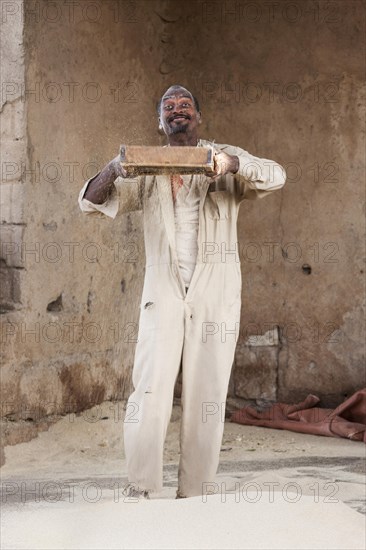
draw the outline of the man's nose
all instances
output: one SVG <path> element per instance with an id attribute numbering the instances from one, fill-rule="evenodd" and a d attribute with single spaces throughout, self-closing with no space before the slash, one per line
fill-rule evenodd
<path id="1" fill-rule="evenodd" d="M 181 105 L 177 104 L 176 105 L 175 103 L 173 112 L 176 113 L 180 113 L 184 111 L 185 109 L 185 107 Z"/>

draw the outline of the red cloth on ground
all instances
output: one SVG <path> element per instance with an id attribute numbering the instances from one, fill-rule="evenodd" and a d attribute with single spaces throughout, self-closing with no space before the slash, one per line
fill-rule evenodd
<path id="1" fill-rule="evenodd" d="M 304 433 L 335 437 L 342 437 L 354 440 L 366 442 L 366 388 L 358 391 L 340 405 L 335 410 L 316 407 L 320 400 L 317 396 L 309 395 L 302 403 L 294 404 L 275 403 L 267 409 L 260 412 L 251 406 L 247 406 L 233 413 L 229 420 L 242 424 L 289 430 Z"/>

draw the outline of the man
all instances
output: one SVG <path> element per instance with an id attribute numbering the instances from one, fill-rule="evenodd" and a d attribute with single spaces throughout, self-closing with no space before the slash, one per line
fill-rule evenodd
<path id="1" fill-rule="evenodd" d="M 207 485 L 215 480 L 224 425 L 221 409 L 225 402 L 238 334 L 241 303 L 241 277 L 236 224 L 241 200 L 263 197 L 284 185 L 285 177 L 283 168 L 273 161 L 258 158 L 237 147 L 216 144 L 197 138 L 201 117 L 198 102 L 188 90 L 175 84 L 166 91 L 158 104 L 159 125 L 168 138 L 168 146 L 215 146 L 213 178 L 202 175 L 186 176 L 142 176 L 130 186 L 117 157 L 85 184 L 80 193 L 79 202 L 82 211 L 91 214 L 101 213 L 114 218 L 118 211 L 129 211 L 139 209 L 143 211 L 146 258 L 146 268 L 133 373 L 134 391 L 128 401 L 137 410 L 132 421 L 124 422 L 124 435 L 130 494 L 145 496 L 162 488 L 163 447 L 172 408 L 174 386 L 182 361 L 182 415 L 177 498 L 201 495 Z"/>

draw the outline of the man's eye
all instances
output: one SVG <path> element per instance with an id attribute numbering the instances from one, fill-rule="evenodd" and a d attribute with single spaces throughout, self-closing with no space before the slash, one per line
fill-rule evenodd
<path id="1" fill-rule="evenodd" d="M 170 105 L 166 105 L 165 108 L 165 110 L 171 110 L 172 108 L 172 106 Z"/>

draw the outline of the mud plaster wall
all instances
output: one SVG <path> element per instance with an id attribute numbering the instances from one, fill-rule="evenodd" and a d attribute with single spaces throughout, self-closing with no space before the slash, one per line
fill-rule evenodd
<path id="1" fill-rule="evenodd" d="M 362 28 L 364 17 L 361 1 L 333 2 L 331 9 L 320 2 L 319 10 L 305 9 L 305 2 L 238 2 L 112 1 L 92 2 L 78 0 L 72 12 L 62 1 L 54 8 L 45 2 L 28 2 L 24 25 L 25 85 L 29 92 L 21 104 L 26 106 L 27 155 L 14 151 L 15 162 L 24 159 L 17 179 L 22 182 L 25 207 L 17 246 L 6 253 L 4 269 L 14 264 L 21 275 L 18 296 L 9 298 L 1 315 L 6 342 L 2 373 L 2 390 L 8 413 L 21 414 L 36 410 L 40 415 L 81 409 L 106 399 L 124 398 L 129 392 L 144 267 L 141 214 L 136 212 L 108 221 L 83 217 L 76 202 L 83 181 L 117 154 L 119 143 L 162 144 L 166 141 L 158 133 L 154 106 L 162 91 L 172 83 L 181 83 L 196 93 L 201 102 L 204 122 L 201 128 L 202 137 L 240 146 L 256 155 L 277 160 L 288 169 L 287 187 L 262 201 L 243 203 L 238 222 L 243 281 L 243 302 L 240 334 L 230 393 L 245 399 L 302 399 L 309 392 L 322 396 L 324 405 L 333 405 L 364 384 L 361 304 L 363 293 L 363 150 L 360 108 L 363 71 Z M 268 333 L 262 341 L 248 337 Z"/>

